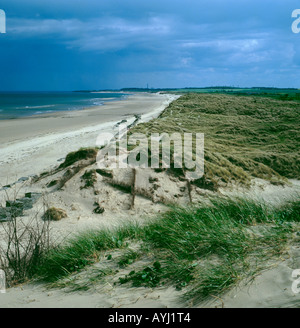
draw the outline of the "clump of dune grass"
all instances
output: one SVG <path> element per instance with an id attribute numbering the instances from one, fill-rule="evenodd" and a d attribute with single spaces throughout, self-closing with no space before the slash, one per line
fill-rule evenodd
<path id="1" fill-rule="evenodd" d="M 88 265 L 92 264 L 99 260 L 100 255 L 104 251 L 124 248 L 128 247 L 127 240 L 138 238 L 140 227 L 133 225 L 129 225 L 112 231 L 110 230 L 92 231 L 86 232 L 69 240 L 66 244 L 53 250 L 43 261 L 43 263 L 37 271 L 37 275 L 45 281 L 48 282 L 54 282 L 65 277 L 70 274 L 78 271 L 84 268 Z"/>
<path id="2" fill-rule="evenodd" d="M 118 260 L 118 264 L 120 267 L 124 267 L 128 266 L 136 261 L 140 258 L 142 253 L 140 252 L 135 251 L 131 249 L 128 249 Z"/>
<path id="3" fill-rule="evenodd" d="M 143 133 L 149 137 L 153 133 L 182 133 L 205 133 L 205 169 L 204 176 L 201 181 L 196 181 L 199 185 L 208 186 L 214 190 L 219 186 L 234 183 L 249 186 L 253 178 L 261 178 L 276 184 L 285 183 L 287 178 L 300 178 L 300 156 L 299 152 L 300 142 L 300 109 L 299 102 L 275 100 L 276 99 L 216 94 L 195 94 L 191 93 L 183 96 L 170 104 L 168 108 L 156 119 L 137 125 L 129 133 Z"/>
<path id="4" fill-rule="evenodd" d="M 84 186 L 81 187 L 81 189 L 85 189 L 87 188 L 94 187 L 94 185 L 97 181 L 96 170 L 86 170 L 84 174 L 83 174 L 81 178 L 84 182 Z"/>
<path id="5" fill-rule="evenodd" d="M 63 188 L 65 184 L 69 180 L 82 169 L 96 162 L 96 158 L 99 148 L 95 147 L 91 147 L 89 148 L 81 148 L 77 151 L 72 152 L 68 153 L 63 163 L 53 170 L 44 172 L 43 172 L 38 176 L 35 177 L 33 181 L 36 182 L 40 180 L 48 177 L 61 171 L 66 169 L 66 171 L 60 179 L 56 180 L 52 180 L 48 185 L 49 188 L 55 186 L 59 189 Z"/>
<path id="6" fill-rule="evenodd" d="M 146 227 L 146 239 L 160 254 L 163 271 L 161 278 L 174 285 L 179 289 L 189 285 L 187 289 L 186 296 L 189 301 L 197 302 L 203 300 L 212 295 L 219 295 L 244 278 L 250 277 L 264 267 L 270 258 L 277 257 L 283 252 L 289 236 L 294 228 L 287 220 L 283 221 L 282 216 L 284 212 L 251 201 L 239 200 L 212 200 L 212 206 L 205 206 L 186 209 L 175 209 L 163 215 L 162 219 Z M 295 213 L 293 208 L 287 216 L 291 219 Z"/>
<path id="7" fill-rule="evenodd" d="M 72 152 L 67 155 L 64 161 L 59 167 L 60 168 L 65 168 L 81 160 L 90 160 L 95 163 L 98 150 L 97 148 L 80 148 L 78 151 Z"/>
<path id="8" fill-rule="evenodd" d="M 62 219 L 67 217 L 67 213 L 62 209 L 56 208 L 54 207 L 50 207 L 52 208 L 47 209 L 43 216 L 43 219 L 46 221 L 58 221 L 62 220 Z"/>
<path id="9" fill-rule="evenodd" d="M 49 253 L 42 261 L 36 273 L 37 278 L 60 287 L 66 277 L 79 290 L 81 286 L 71 278 L 93 264 L 102 262 L 101 277 L 108 279 L 116 274 L 115 270 L 109 271 L 108 262 L 111 267 L 113 262 L 118 269 L 119 283 L 124 285 L 149 287 L 154 288 L 158 286 L 174 286 L 177 290 L 184 290 L 184 301 L 191 305 L 206 300 L 214 296 L 218 296 L 244 279 L 251 279 L 263 269 L 267 268 L 270 260 L 277 260 L 284 253 L 293 233 L 299 228 L 299 201 L 294 201 L 279 208 L 271 207 L 264 204 L 242 199 L 224 199 L 216 198 L 210 200 L 209 204 L 184 208 L 175 207 L 144 225 L 130 224 L 114 230 L 102 230 L 82 234 Z M 85 288 L 92 283 L 86 280 L 82 286 Z M 103 260 L 104 255 L 109 253 L 107 260 Z M 115 255 L 116 250 L 119 255 Z M 93 273 L 93 277 L 98 276 Z"/>
<path id="10" fill-rule="evenodd" d="M 51 230 L 50 221 L 44 221 L 40 220 L 40 211 L 45 211 L 44 207 L 40 209 L 28 220 L 19 215 L 18 211 L 13 206 L 9 206 L 9 212 L 10 216 L 7 222 L 2 222 L 1 227 L 0 260 L 0 269 L 5 272 L 6 283 L 7 287 L 12 287 L 19 284 L 25 283 L 34 277 L 41 261 L 52 248 L 52 243 L 50 239 Z M 17 191 L 13 200 L 7 200 L 7 203 L 16 204 Z M 26 194 L 31 197 L 31 193 Z"/>

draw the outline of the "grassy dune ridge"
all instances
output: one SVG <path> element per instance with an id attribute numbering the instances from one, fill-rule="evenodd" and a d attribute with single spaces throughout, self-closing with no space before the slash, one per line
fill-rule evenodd
<path id="1" fill-rule="evenodd" d="M 167 133 L 171 134 L 175 132 L 188 133 L 205 133 L 205 174 L 202 183 L 215 187 L 232 182 L 249 185 L 253 177 L 265 179 L 277 183 L 283 183 L 288 178 L 300 179 L 300 157 L 299 152 L 300 136 L 300 107 L 298 102 L 292 101 L 284 101 L 261 97 L 221 95 L 211 94 L 186 94 L 172 103 L 162 114 L 159 118 L 137 126 L 130 131 L 134 133 L 144 133 L 150 136 L 151 133 Z"/>

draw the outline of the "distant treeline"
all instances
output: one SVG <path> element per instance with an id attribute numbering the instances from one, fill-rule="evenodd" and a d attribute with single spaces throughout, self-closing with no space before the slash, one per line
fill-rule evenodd
<path id="1" fill-rule="evenodd" d="M 165 91 L 192 90 L 256 90 L 265 91 L 269 90 L 280 91 L 278 90 L 284 91 L 282 90 L 291 91 L 297 91 L 300 89 L 294 88 L 288 88 L 266 87 L 251 87 L 247 88 L 228 86 L 212 86 L 208 87 L 196 87 L 174 88 L 139 88 L 133 87 L 118 89 L 113 89 L 91 90 L 77 90 L 73 92 L 129 92 L 161 92 Z"/>

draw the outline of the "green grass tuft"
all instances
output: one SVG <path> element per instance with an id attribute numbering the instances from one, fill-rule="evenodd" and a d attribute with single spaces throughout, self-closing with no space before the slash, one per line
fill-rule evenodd
<path id="1" fill-rule="evenodd" d="M 69 153 L 66 157 L 65 161 L 58 167 L 61 168 L 65 168 L 81 160 L 86 160 L 90 159 L 94 161 L 96 161 L 96 158 L 98 150 L 97 148 L 82 148 L 77 151 Z"/>

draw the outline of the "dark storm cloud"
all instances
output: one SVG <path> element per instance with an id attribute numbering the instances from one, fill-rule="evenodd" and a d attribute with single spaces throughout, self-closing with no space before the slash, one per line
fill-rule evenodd
<path id="1" fill-rule="evenodd" d="M 0 36 L 0 89 L 44 89 L 58 90 L 108 88 L 118 88 L 128 86 L 145 86 L 147 82 L 154 87 L 169 87 L 219 85 L 240 85 L 299 86 L 299 53 L 300 35 L 293 34 L 291 30 L 291 13 L 297 6 L 297 1 L 292 0 L 234 1 L 164 0 L 147 2 L 139 0 L 107 1 L 81 0 L 48 2 L 33 0 L 4 0 L 1 4 L 7 15 L 7 34 Z"/>

